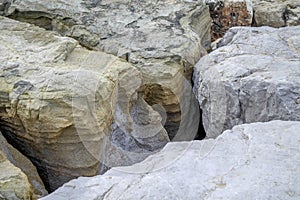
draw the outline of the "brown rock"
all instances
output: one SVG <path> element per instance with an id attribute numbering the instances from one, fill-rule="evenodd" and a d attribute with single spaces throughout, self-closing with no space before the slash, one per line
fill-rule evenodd
<path id="1" fill-rule="evenodd" d="M 209 6 L 210 10 L 210 14 L 213 20 L 211 37 L 212 41 L 213 41 L 224 36 L 225 32 L 231 27 L 238 26 L 250 26 L 252 22 L 253 13 L 252 10 L 252 5 L 250 1 L 248 0 L 207 0 L 206 2 Z"/>

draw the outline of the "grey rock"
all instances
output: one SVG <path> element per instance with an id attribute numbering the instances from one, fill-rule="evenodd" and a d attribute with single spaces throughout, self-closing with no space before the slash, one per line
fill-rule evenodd
<path id="1" fill-rule="evenodd" d="M 195 52 L 196 46 L 199 42 L 208 47 L 209 27 L 210 20 L 208 10 L 205 5 L 197 1 L 185 1 L 173 0 L 168 2 L 160 1 L 154 2 L 144 1 L 115 1 L 111 0 L 101 1 L 61 1 L 57 0 L 53 1 L 19 0 L 15 0 L 11 4 L 6 15 L 15 18 L 37 24 L 43 26 L 44 23 L 39 23 L 40 18 L 48 18 L 50 24 L 45 27 L 50 27 L 60 33 L 76 37 L 89 38 L 91 42 L 86 41 L 88 47 L 93 48 L 98 45 L 102 49 L 108 52 L 122 56 L 127 53 L 130 59 L 137 57 L 147 58 L 150 57 L 155 58 L 180 55 L 184 53 L 188 56 L 188 52 L 182 52 L 180 48 L 184 43 L 191 48 L 186 51 Z M 93 40 L 91 34 L 96 34 L 98 37 L 98 43 Z"/>
<path id="2" fill-rule="evenodd" d="M 142 162 L 128 167 L 121 167 L 113 168 L 103 175 L 92 177 L 83 177 L 70 181 L 50 195 L 46 196 L 41 200 L 62 200 L 66 199 L 83 200 L 103 199 L 107 200 L 112 199 L 183 199 L 191 200 L 196 199 L 212 200 L 225 199 L 239 200 L 243 199 L 247 200 L 258 199 L 300 199 L 300 155 L 299 146 L 300 136 L 299 132 L 300 122 L 273 121 L 265 123 L 257 123 L 240 125 L 226 131 L 217 138 L 199 141 L 168 143 L 162 151 L 149 157 Z"/>
<path id="3" fill-rule="evenodd" d="M 274 27 L 291 26 L 300 25 L 300 1 L 298 0 L 283 0 L 285 1 L 279 0 L 252 0 L 253 4 L 255 25 L 260 26 L 269 26 Z"/>
<path id="4" fill-rule="evenodd" d="M 0 15 L 6 15 L 4 14 L 8 11 L 7 10 L 9 7 L 11 3 L 11 0 L 0 0 Z"/>
<path id="5" fill-rule="evenodd" d="M 225 36 L 220 42 L 220 47 L 208 55 L 202 58 L 195 66 L 194 80 L 195 84 L 194 89 L 196 93 L 201 107 L 203 111 L 203 123 L 208 137 L 215 137 L 222 133 L 224 130 L 232 128 L 234 125 L 255 122 L 263 122 L 277 119 L 282 120 L 292 120 L 296 121 L 300 120 L 300 106 L 299 102 L 300 92 L 300 47 L 299 43 L 300 39 L 300 26 L 296 26 L 277 29 L 268 27 L 255 28 L 247 27 L 239 27 L 230 29 Z"/>

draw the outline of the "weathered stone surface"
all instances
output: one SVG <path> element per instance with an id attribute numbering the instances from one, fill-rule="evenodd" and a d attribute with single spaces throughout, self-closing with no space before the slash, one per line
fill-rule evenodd
<path id="1" fill-rule="evenodd" d="M 6 10 L 5 15 L 15 19 L 36 24 L 50 30 L 55 30 L 61 34 L 75 38 L 82 45 L 91 49 L 101 50 L 123 58 L 134 64 L 142 74 L 144 78 L 145 90 L 153 91 L 146 94 L 144 98 L 150 105 L 161 104 L 167 112 L 167 117 L 165 127 L 172 138 L 176 135 L 181 124 L 187 124 L 190 119 L 197 119 L 199 115 L 197 104 L 193 96 L 189 83 L 193 66 L 206 51 L 202 47 L 210 48 L 210 25 L 211 21 L 207 7 L 202 1 L 172 0 L 165 1 L 131 0 L 122 1 L 108 0 L 102 1 L 98 0 L 88 1 L 79 0 L 75 2 L 70 0 L 64 1 L 56 0 L 52 1 L 38 0 L 14 0 Z M 184 120 L 185 114 L 180 106 L 185 107 L 191 118 Z"/>
<path id="2" fill-rule="evenodd" d="M 14 0 L 5 14 L 8 16 L 40 25 L 57 31 L 63 34 L 73 36 L 90 48 L 97 46 L 106 51 L 128 59 L 134 59 L 134 57 L 149 58 L 157 58 L 174 56 L 184 54 L 188 57 L 191 52 L 193 56 L 198 50 L 198 43 L 201 42 L 205 46 L 209 45 L 208 41 L 209 25 L 210 20 L 208 10 L 205 5 L 199 2 L 173 0 L 152 2 L 146 1 L 115 1 L 111 0 L 101 1 L 62 1 L 56 0 L 52 1 L 32 0 Z M 186 47 L 190 47 L 185 52 L 181 50 Z M 194 62 L 190 58 L 190 63 Z"/>
<path id="3" fill-rule="evenodd" d="M 194 88 L 203 112 L 203 117 L 204 127 L 208 137 L 215 137 L 222 133 L 223 130 L 229 129 L 238 124 L 269 121 L 275 119 L 300 121 L 300 42 L 300 26 L 276 29 L 268 27 L 253 28 L 249 27 L 241 28 L 231 28 L 219 44 L 222 46 L 204 57 L 196 64 L 194 76 L 194 80 L 195 84 Z"/>
<path id="4" fill-rule="evenodd" d="M 258 26 L 269 26 L 274 27 L 291 26 L 300 25 L 300 1 L 298 0 L 283 0 L 285 1 L 279 0 L 252 0 L 253 4 L 254 14 L 255 25 Z"/>
<path id="5" fill-rule="evenodd" d="M 2 135 L 0 132 L 0 153 L 3 157 L 4 155 L 8 161 L 7 163 L 9 162 L 14 165 L 13 169 L 17 168 L 21 169 L 24 174 L 25 174 L 30 184 L 33 188 L 33 191 L 32 198 L 36 199 L 37 198 L 43 196 L 44 196 L 49 193 L 46 191 L 42 181 L 41 180 L 34 165 L 32 164 L 30 160 L 23 155 L 9 144 L 8 144 L 6 140 Z M 11 187 L 10 192 L 14 191 Z M 0 187 L 0 194 L 2 190 L 0 185 Z M 1 171 L 4 170 L 1 167 Z M 15 192 L 19 192 L 21 191 L 17 191 Z M 2 172 L 5 173 L 5 171 Z M 19 171 L 18 174 L 20 174 Z"/>
<path id="6" fill-rule="evenodd" d="M 33 189 L 31 185 L 28 180 L 27 176 L 18 168 L 10 162 L 6 156 L 4 155 L 2 151 L 0 151 L 0 199 L 22 200 L 26 200 L 37 199 L 34 195 Z"/>
<path id="7" fill-rule="evenodd" d="M 66 184 L 42 200 L 62 200 L 67 198 L 84 200 L 103 199 L 107 200 L 112 199 L 185 199 L 189 200 L 196 199 L 214 200 L 219 199 L 230 199 L 234 200 L 247 199 L 299 199 L 300 195 L 300 155 L 299 146 L 300 136 L 299 132 L 300 122 L 274 121 L 270 122 L 240 125 L 226 131 L 216 139 L 188 142 L 182 142 L 168 143 L 162 151 L 149 157 L 144 161 L 133 166 L 113 168 L 103 175 L 89 178 L 81 177 Z"/>
<path id="8" fill-rule="evenodd" d="M 37 167 L 46 187 L 51 191 L 71 179 L 80 176 L 91 176 L 102 173 L 110 167 L 121 165 L 128 165 L 141 160 L 163 147 L 169 140 L 168 136 L 161 123 L 162 119 L 155 107 L 151 107 L 142 99 L 143 95 L 143 79 L 141 73 L 129 63 L 114 56 L 102 52 L 90 51 L 79 46 L 77 41 L 45 30 L 29 24 L 15 21 L 4 17 L 0 17 L 0 88 L 0 124 L 1 129 L 10 142 L 31 159 Z M 124 147 L 122 142 L 128 140 L 133 142 Z M 115 134 L 123 140 L 112 140 Z M 119 136 L 114 130 L 118 129 Z"/>
<path id="9" fill-rule="evenodd" d="M 205 0 L 206 4 L 209 6 L 211 18 L 213 19 L 213 21 L 211 29 L 212 33 L 211 34 L 211 38 L 213 41 L 224 36 L 224 35 L 229 28 L 236 26 L 251 26 L 252 22 L 253 14 L 252 2 L 249 0 Z"/>

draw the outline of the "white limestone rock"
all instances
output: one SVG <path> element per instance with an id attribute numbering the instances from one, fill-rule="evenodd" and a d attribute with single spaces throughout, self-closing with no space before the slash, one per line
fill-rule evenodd
<path id="1" fill-rule="evenodd" d="M 277 119 L 280 120 L 292 120 L 296 121 L 300 120 L 300 42 L 300 26 L 296 26 L 277 29 L 268 27 L 253 28 L 249 27 L 241 27 L 231 28 L 219 43 L 219 48 L 202 58 L 195 66 L 194 79 L 195 84 L 194 89 L 203 112 L 203 123 L 208 137 L 213 138 L 219 136 L 225 129 L 230 129 L 235 125 L 254 122 L 263 122 Z"/>
<path id="2" fill-rule="evenodd" d="M 92 177 L 81 177 L 71 181 L 51 194 L 40 200 L 62 200 L 66 199 L 79 200 L 94 200 L 98 199 L 109 200 L 120 199 L 124 200 L 145 199 L 181 199 L 192 200 L 197 199 L 210 200 L 229 199 L 233 200 L 274 199 L 286 199 L 295 200 L 300 198 L 300 153 L 299 149 L 300 139 L 300 122 L 284 121 L 271 121 L 273 122 L 246 124 L 237 126 L 225 132 L 217 138 L 199 141 L 168 143 L 162 151 L 149 157 L 144 161 L 133 166 L 113 168 L 103 175 Z"/>

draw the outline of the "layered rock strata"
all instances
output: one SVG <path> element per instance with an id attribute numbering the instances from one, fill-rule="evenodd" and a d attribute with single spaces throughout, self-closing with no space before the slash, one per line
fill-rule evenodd
<path id="1" fill-rule="evenodd" d="M 6 45 L 1 46 L 1 110 L 0 115 L 1 127 L 6 137 L 36 164 L 48 189 L 52 190 L 64 182 L 79 175 L 91 176 L 103 172 L 112 166 L 129 164 L 139 161 L 160 148 L 170 140 L 190 140 L 196 136 L 199 123 L 199 108 L 192 92 L 190 77 L 194 65 L 210 45 L 210 21 L 208 7 L 201 2 L 182 1 L 176 0 L 151 2 L 145 1 L 72 1 L 0 0 L 0 14 L 24 23 L 19 23 L 1 17 L 1 42 Z M 25 23 L 30 23 L 70 38 L 64 38 Z M 95 52 L 101 50 L 124 59 L 123 61 L 107 54 Z M 82 46 L 93 51 L 87 50 L 79 46 L 75 39 Z"/>
<path id="2" fill-rule="evenodd" d="M 37 167 L 47 189 L 51 191 L 70 179 L 80 176 L 91 176 L 102 173 L 112 166 L 127 165 L 140 161 L 164 146 L 169 140 L 166 130 L 162 127 L 162 116 L 143 100 L 140 90 L 143 86 L 143 79 L 141 73 L 129 63 L 114 56 L 100 52 L 86 50 L 78 44 L 76 40 L 61 36 L 30 24 L 18 22 L 4 17 L 0 17 L 0 62 L 0 121 L 1 129 L 7 139 L 23 153 L 31 159 Z M 113 139 L 120 136 L 121 140 Z"/>
<path id="3" fill-rule="evenodd" d="M 63 35 L 72 37 L 79 41 L 81 45 L 91 49 L 101 50 L 125 59 L 134 64 L 143 75 L 145 85 L 144 90 L 148 91 L 144 97 L 151 106 L 157 104 L 163 107 L 167 114 L 165 126 L 172 140 L 183 125 L 190 121 L 185 119 L 188 111 L 192 119 L 199 119 L 199 109 L 191 91 L 190 78 L 194 64 L 206 53 L 205 48 L 210 48 L 210 18 L 207 6 L 200 1 L 188 1 L 174 0 L 153 2 L 144 0 L 124 1 L 107 0 L 103 1 L 72 1 L 18 0 L 12 1 L 8 0 L 4 11 L 5 16 L 22 21 L 32 23 L 50 30 L 54 30 Z"/>

